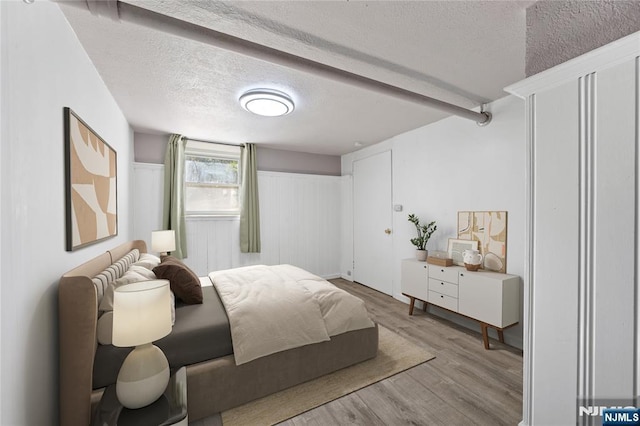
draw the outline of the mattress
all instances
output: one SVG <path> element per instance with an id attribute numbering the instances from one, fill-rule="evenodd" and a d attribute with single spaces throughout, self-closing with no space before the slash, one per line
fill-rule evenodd
<path id="1" fill-rule="evenodd" d="M 202 287 L 203 295 L 203 304 L 187 305 L 178 302 L 176 306 L 176 321 L 170 334 L 154 343 L 165 353 L 171 368 L 176 368 L 229 355 L 233 353 L 229 321 L 221 301 L 216 291 L 212 286 Z M 110 345 L 98 345 L 96 352 L 93 371 L 93 388 L 98 389 L 115 383 L 120 367 L 132 348 L 121 348 Z"/>

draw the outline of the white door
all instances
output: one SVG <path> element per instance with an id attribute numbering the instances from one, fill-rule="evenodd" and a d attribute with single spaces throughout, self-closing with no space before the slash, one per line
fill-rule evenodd
<path id="1" fill-rule="evenodd" d="M 387 294 L 392 295 L 392 237 L 391 233 L 392 219 L 391 152 L 387 151 L 353 162 L 353 191 L 354 207 L 353 212 L 354 234 L 354 280 L 360 283 Z"/>

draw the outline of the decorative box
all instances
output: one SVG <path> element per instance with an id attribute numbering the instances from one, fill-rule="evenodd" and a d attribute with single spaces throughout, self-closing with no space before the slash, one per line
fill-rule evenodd
<path id="1" fill-rule="evenodd" d="M 437 257 L 433 256 L 428 256 L 427 259 L 427 263 L 436 265 L 441 266 L 452 266 L 454 261 L 450 258 Z"/>

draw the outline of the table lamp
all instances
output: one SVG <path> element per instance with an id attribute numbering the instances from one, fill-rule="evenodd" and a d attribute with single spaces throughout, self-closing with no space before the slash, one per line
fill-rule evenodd
<path id="1" fill-rule="evenodd" d="M 170 289 L 168 280 L 150 280 L 124 285 L 114 289 L 113 327 L 112 343 L 116 347 L 136 347 L 126 358 L 120 369 L 116 384 L 116 392 L 118 399 L 123 406 L 131 409 L 140 408 L 152 403 L 164 393 L 170 376 L 168 362 L 163 352 L 151 343 L 171 333 Z"/>
<path id="2" fill-rule="evenodd" d="M 151 247 L 153 252 L 159 252 L 163 256 L 167 255 L 169 251 L 170 252 L 175 251 L 176 246 L 175 239 L 175 230 L 159 230 L 155 231 L 152 231 L 151 242 Z"/>

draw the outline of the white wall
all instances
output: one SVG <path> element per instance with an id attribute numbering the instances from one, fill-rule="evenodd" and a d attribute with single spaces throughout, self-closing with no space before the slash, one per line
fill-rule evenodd
<path id="1" fill-rule="evenodd" d="M 148 250 L 151 250 L 151 231 L 162 229 L 164 185 L 164 165 L 158 164 L 136 162 L 133 165 L 133 204 L 132 208 L 133 226 L 133 239 L 138 239 L 146 241 Z"/>
<path id="2" fill-rule="evenodd" d="M 262 147 L 258 146 L 256 154 L 257 158 L 257 169 L 263 171 L 269 171 L 289 173 L 311 174 L 337 176 L 341 173 L 341 160 L 339 156 L 297 152 L 285 150 Z"/>
<path id="3" fill-rule="evenodd" d="M 288 173 L 309 174 L 340 176 L 341 165 L 339 156 L 306 153 L 256 146 L 257 167 L 258 171 L 268 171 Z M 136 162 L 147 163 L 164 164 L 165 154 L 169 134 L 154 134 L 134 132 L 134 153 Z"/>
<path id="4" fill-rule="evenodd" d="M 340 233 L 340 177 L 259 171 L 258 178 L 261 225 L 261 254 L 242 254 L 239 249 L 239 217 L 195 217 L 186 219 L 188 257 L 184 260 L 198 275 L 204 276 L 213 271 L 254 264 L 274 264 L 289 263 L 324 277 L 336 277 L 340 275 L 339 237 Z M 134 166 L 135 197 L 134 206 L 134 237 L 148 241 L 152 230 L 162 228 L 162 193 L 164 166 L 137 162 Z"/>
<path id="5" fill-rule="evenodd" d="M 35 425 L 56 424 L 58 416 L 58 402 L 57 281 L 64 272 L 120 243 L 130 239 L 130 172 L 132 160 L 132 133 L 127 122 L 56 4 L 39 0 L 31 5 L 20 2 L 0 2 L 1 23 L 0 27 L 1 53 L 2 121 L 0 198 L 2 222 L 0 227 L 2 256 L 1 285 L 3 292 L 0 313 L 2 331 L 0 425 Z M 63 108 L 69 106 L 118 152 L 118 194 L 119 236 L 72 253 L 65 252 L 65 227 Z"/>
<path id="6" fill-rule="evenodd" d="M 387 149 L 392 149 L 393 204 L 403 204 L 403 212 L 394 212 L 393 221 L 394 270 L 393 296 L 406 302 L 400 287 L 400 260 L 414 256 L 414 248 L 409 241 L 414 235 L 415 229 L 407 220 L 408 213 L 414 213 L 424 221 L 436 220 L 438 228 L 427 245 L 428 250 L 446 250 L 448 238 L 456 238 L 457 211 L 508 210 L 507 273 L 523 276 L 524 270 L 525 186 L 525 126 L 523 101 L 514 97 L 507 97 L 488 105 L 494 119 L 487 127 L 479 127 L 474 122 L 456 117 L 447 118 L 438 122 L 394 137 L 381 143 L 342 157 L 342 174 L 351 174 L 353 161 Z M 522 329 L 520 325 L 505 331 L 506 342 L 522 348 Z M 477 323 L 445 312 L 433 307 L 434 311 L 477 331 Z M 351 243 L 343 237 L 342 246 L 346 248 L 343 255 L 349 256 Z M 351 264 L 348 259 L 343 264 Z"/>

